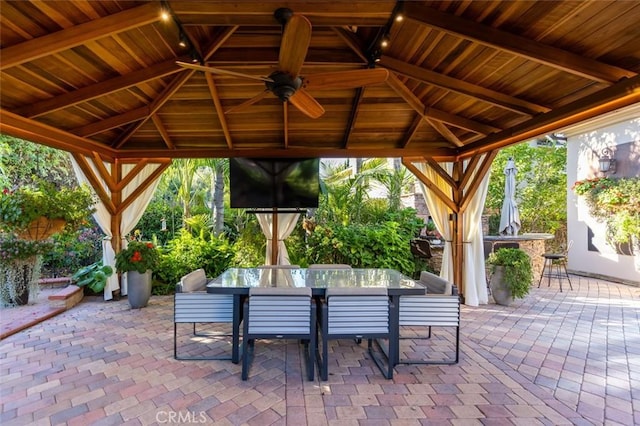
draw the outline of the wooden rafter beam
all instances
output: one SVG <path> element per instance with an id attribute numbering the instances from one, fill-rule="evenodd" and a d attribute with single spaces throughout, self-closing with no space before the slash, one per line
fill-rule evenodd
<path id="1" fill-rule="evenodd" d="M 466 189 L 460 203 L 460 209 L 464 212 L 468 207 L 473 197 L 476 193 L 483 179 L 490 170 L 492 164 L 499 150 L 489 151 L 480 163 L 480 156 L 473 156 L 465 172 L 462 184 Z M 470 185 L 467 185 L 470 179 L 472 179 Z"/>
<path id="2" fill-rule="evenodd" d="M 288 158 L 306 157 L 339 158 L 370 158 L 377 157 L 381 158 L 418 157 L 426 156 L 435 158 L 440 161 L 453 161 L 459 155 L 457 150 L 442 147 L 430 149 L 420 148 L 359 148 L 351 148 L 347 149 L 341 148 L 298 147 L 286 149 L 282 147 L 265 149 L 261 148 L 228 149 L 224 148 L 184 148 L 171 153 L 171 158 L 222 158 L 245 157 Z M 118 152 L 118 158 L 122 160 L 129 159 L 152 158 L 162 158 L 168 155 L 166 149 L 129 149 Z"/>
<path id="3" fill-rule="evenodd" d="M 488 134 L 499 131 L 500 129 L 457 116 L 449 113 L 425 106 L 409 88 L 403 83 L 391 72 L 386 83 L 415 110 L 419 114 L 424 118 L 428 118 L 439 121 L 477 133 Z M 455 141 L 449 141 L 455 145 Z"/>
<path id="4" fill-rule="evenodd" d="M 423 161 L 426 162 L 439 177 L 446 181 L 449 186 L 453 189 L 457 189 L 458 184 L 444 168 L 435 159 L 431 158 L 424 158 Z"/>
<path id="5" fill-rule="evenodd" d="M 349 144 L 350 137 L 354 129 L 360 105 L 362 101 L 364 94 L 365 87 L 360 87 L 356 89 L 356 95 L 354 98 L 347 123 L 346 129 L 342 145 L 344 148 L 348 148 Z"/>
<path id="6" fill-rule="evenodd" d="M 166 76 L 184 70 L 177 65 L 175 60 L 170 60 L 141 69 L 128 74 L 116 77 L 60 95 L 55 97 L 31 104 L 15 110 L 12 112 L 32 118 L 67 107 L 71 106 L 113 93 L 148 81 Z"/>
<path id="7" fill-rule="evenodd" d="M 378 64 L 383 67 L 413 79 L 483 101 L 495 106 L 520 114 L 530 116 L 549 111 L 549 108 L 530 102 L 506 95 L 502 93 L 476 85 L 429 70 L 405 62 L 385 55 Z"/>
<path id="8" fill-rule="evenodd" d="M 272 2 L 266 1 L 261 3 L 245 2 L 217 2 L 215 7 L 198 0 L 172 1 L 171 8 L 184 25 L 240 25 L 253 26 L 278 25 L 273 15 L 275 9 L 279 7 Z M 385 26 L 394 7 L 395 1 L 378 2 L 360 1 L 338 2 L 332 2 L 330 13 L 324 7 L 319 9 L 314 3 L 294 2 L 290 5 L 294 13 L 304 15 L 315 26 L 321 25 L 325 26 L 329 25 L 344 26 L 350 25 L 359 26 Z"/>
<path id="9" fill-rule="evenodd" d="M 640 102 L 640 75 L 629 79 L 624 79 L 619 83 L 571 103 L 555 109 L 551 112 L 539 115 L 527 121 L 467 145 L 460 151 L 460 158 L 468 157 L 477 154 L 499 149 L 512 144 L 537 137 L 603 114 Z"/>
<path id="10" fill-rule="evenodd" d="M 174 78 L 158 97 L 149 106 L 149 114 L 121 135 L 114 145 L 116 149 L 121 148 L 140 127 L 149 119 L 151 115 L 157 112 L 171 97 L 177 91 L 178 91 L 193 74 L 195 70 L 186 69 Z M 236 30 L 238 26 L 225 28 L 221 31 L 208 49 L 204 57 L 205 60 L 215 53 Z"/>
<path id="11" fill-rule="evenodd" d="M 464 144 L 447 126 L 447 125 L 442 122 L 434 120 L 430 118 L 424 118 L 424 120 L 428 122 L 431 126 L 448 140 L 457 146 L 463 146 Z"/>
<path id="12" fill-rule="evenodd" d="M 354 53 L 360 57 L 365 64 L 369 62 L 369 57 L 368 59 L 365 52 L 366 48 L 362 43 L 355 33 L 348 31 L 343 28 L 339 27 L 332 27 L 332 29 L 351 49 Z"/>
<path id="13" fill-rule="evenodd" d="M 215 81 L 213 75 L 209 73 L 205 73 L 205 76 L 210 93 L 216 110 L 217 116 L 221 125 L 227 146 L 229 149 L 233 149 L 233 144 L 232 140 L 225 115 L 216 86 Z"/>
<path id="14" fill-rule="evenodd" d="M 175 145 L 172 140 L 172 139 L 161 120 L 158 114 L 152 114 L 151 118 L 156 128 L 160 134 L 167 147 L 171 150 L 175 150 L 176 149 Z"/>
<path id="15" fill-rule="evenodd" d="M 106 158 L 112 159 L 116 157 L 116 151 L 104 145 L 45 124 L 13 113 L 0 108 L 0 133 L 6 134 L 69 152 L 75 152 L 91 156 L 93 152 L 97 152 Z"/>
<path id="16" fill-rule="evenodd" d="M 401 141 L 401 146 L 406 148 L 411 142 L 423 122 L 423 118 L 420 114 L 416 114 L 414 119 L 411 124 L 408 130 L 404 133 L 402 143 Z"/>
<path id="17" fill-rule="evenodd" d="M 586 78 L 601 82 L 612 83 L 626 77 L 634 77 L 636 73 L 554 47 L 514 34 L 456 16 L 413 2 L 404 2 L 404 13 L 406 18 L 427 26 L 504 51 Z"/>
<path id="18" fill-rule="evenodd" d="M 131 192 L 126 199 L 121 202 L 117 207 L 116 214 L 120 214 L 144 192 L 150 185 L 154 183 L 157 178 L 171 165 L 171 160 L 168 159 L 163 162 L 154 161 L 153 163 L 157 163 L 158 167 Z M 136 167 L 134 170 L 138 170 L 136 174 L 143 170 Z M 136 177 L 132 174 L 133 170 L 126 176 L 132 175 L 131 178 Z"/>
<path id="19" fill-rule="evenodd" d="M 93 168 L 92 168 L 84 155 L 77 153 L 73 153 L 73 156 L 82 171 L 97 195 L 109 213 L 113 216 L 116 212 L 116 207 L 110 196 L 105 190 L 101 182 L 94 172 Z"/>
<path id="20" fill-rule="evenodd" d="M 458 211 L 458 207 L 453 200 L 451 196 L 445 193 L 428 177 L 420 170 L 414 165 L 413 161 L 403 158 L 401 163 L 410 171 L 431 191 L 444 203 L 445 203 L 452 212 L 457 213 Z"/>
<path id="21" fill-rule="evenodd" d="M 139 121 L 143 119 L 149 115 L 149 107 L 143 106 L 119 115 L 107 118 L 103 120 L 94 122 L 71 130 L 72 133 L 82 137 L 88 137 L 112 129 L 123 126 L 127 124 Z"/>
<path id="22" fill-rule="evenodd" d="M 0 69 L 3 70 L 30 61 L 81 45 L 85 43 L 137 27 L 153 23 L 161 19 L 160 14 L 161 8 L 159 2 L 149 2 L 140 6 L 58 31 L 5 48 L 0 51 L 1 60 Z"/>

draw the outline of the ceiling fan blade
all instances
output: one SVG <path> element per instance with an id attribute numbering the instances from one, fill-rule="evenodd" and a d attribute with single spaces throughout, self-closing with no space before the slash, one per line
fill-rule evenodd
<path id="1" fill-rule="evenodd" d="M 386 81 L 389 75 L 388 70 L 383 68 L 368 69 L 312 74 L 304 77 L 303 88 L 317 90 L 325 89 L 343 89 L 356 88 L 373 84 L 382 83 Z"/>
<path id="2" fill-rule="evenodd" d="M 266 82 L 270 82 L 274 81 L 271 78 L 259 76 L 254 76 L 242 73 L 211 67 L 204 66 L 196 64 L 178 61 L 176 61 L 176 64 L 182 67 L 197 70 L 206 72 L 214 74 L 227 75 Z"/>
<path id="3" fill-rule="evenodd" d="M 323 107 L 307 92 L 301 88 L 294 93 L 289 99 L 289 102 L 299 109 L 303 113 L 311 118 L 318 118 L 322 116 L 325 111 Z"/>
<path id="4" fill-rule="evenodd" d="M 294 77 L 298 76 L 304 62 L 310 42 L 312 29 L 310 21 L 305 17 L 301 15 L 293 15 L 286 24 L 284 30 L 281 42 L 279 54 L 279 70 L 289 74 Z"/>
<path id="5" fill-rule="evenodd" d="M 267 90 L 264 90 L 264 91 L 253 97 L 245 101 L 238 105 L 232 107 L 228 109 L 224 112 L 225 116 L 227 114 L 238 112 L 243 109 L 261 100 L 269 93 L 271 93 Z"/>

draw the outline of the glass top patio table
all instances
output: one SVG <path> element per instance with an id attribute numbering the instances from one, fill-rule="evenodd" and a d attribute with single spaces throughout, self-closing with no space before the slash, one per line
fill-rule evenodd
<path id="1" fill-rule="evenodd" d="M 210 281 L 206 287 L 207 293 L 224 294 L 232 294 L 234 298 L 233 319 L 233 327 L 232 362 L 238 363 L 240 359 L 239 346 L 240 327 L 243 299 L 248 296 L 251 287 L 311 287 L 313 296 L 320 297 L 324 296 L 327 288 L 376 288 L 385 287 L 391 300 L 390 321 L 392 336 L 389 341 L 389 362 L 395 365 L 399 357 L 399 310 L 395 307 L 399 306 L 399 297 L 405 295 L 421 295 L 426 293 L 426 289 L 414 280 L 396 270 L 372 268 L 355 269 L 312 269 L 298 268 L 294 269 L 284 268 L 263 269 L 259 268 L 230 268 L 218 277 Z"/>
<path id="2" fill-rule="evenodd" d="M 338 288 L 383 287 L 387 289 L 390 296 L 399 295 L 424 294 L 425 289 L 414 280 L 395 270 L 389 269 L 368 268 L 360 269 L 310 269 L 300 268 L 296 269 L 276 268 L 272 269 L 250 268 L 230 268 L 218 277 L 209 282 L 206 290 L 211 293 L 242 294 L 248 294 L 250 287 L 310 287 L 314 296 L 322 296 L 327 288 L 331 287 Z"/>

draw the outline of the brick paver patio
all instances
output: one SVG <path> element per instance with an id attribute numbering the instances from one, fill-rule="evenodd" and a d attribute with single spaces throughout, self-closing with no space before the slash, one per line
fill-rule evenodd
<path id="1" fill-rule="evenodd" d="M 80 305 L 0 341 L 0 423 L 4 425 L 119 425 L 123 424 L 316 425 L 561 425 L 640 424 L 640 288 L 573 276 L 573 291 L 558 292 L 558 286 L 534 288 L 529 296 L 510 307 L 489 304 L 476 308 L 463 306 L 460 364 L 449 366 L 400 365 L 396 368 L 393 380 L 385 380 L 366 353 L 366 346 L 345 340 L 331 344 L 329 382 L 304 381 L 300 347 L 296 342 L 258 342 L 249 381 L 240 381 L 240 366 L 227 361 L 177 361 L 173 359 L 172 297 L 152 297 L 149 307 L 131 311 L 126 300 L 105 302 L 87 297 Z M 417 347 L 452 349 L 452 333 L 434 328 L 433 342 L 403 341 L 403 350 Z M 183 348 L 195 353 L 204 345 L 200 342 L 182 340 Z M 224 342 L 207 345 L 214 352 L 225 349 Z"/>

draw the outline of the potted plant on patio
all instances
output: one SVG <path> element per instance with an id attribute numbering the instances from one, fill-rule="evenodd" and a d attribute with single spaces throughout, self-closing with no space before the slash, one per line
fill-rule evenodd
<path id="1" fill-rule="evenodd" d="M 157 266 L 159 262 L 159 252 L 153 243 L 133 240 L 128 242 L 128 246 L 116 254 L 116 261 L 115 265 L 118 272 L 127 274 L 127 288 L 128 300 L 131 308 L 141 308 L 147 306 L 151 294 L 152 280 L 152 272 Z"/>
<path id="2" fill-rule="evenodd" d="M 517 248 L 503 248 L 489 254 L 487 261 L 491 268 L 492 273 L 490 283 L 490 287 L 494 300 L 498 304 L 507 306 L 512 303 L 514 298 L 524 298 L 529 292 L 533 277 L 530 259 L 526 252 Z"/>
<path id="3" fill-rule="evenodd" d="M 27 305 L 30 295 L 35 298 L 39 289 L 38 280 L 40 276 L 42 259 L 41 255 L 53 247 L 53 243 L 49 240 L 21 240 L 14 235 L 0 233 L 0 306 Z"/>
<path id="4" fill-rule="evenodd" d="M 38 289 L 37 281 L 40 275 L 41 265 L 41 255 L 53 247 L 49 237 L 66 229 L 76 229 L 88 220 L 93 211 L 95 202 L 88 187 L 66 188 L 59 188 L 52 183 L 39 180 L 35 184 L 22 186 L 12 189 L 5 188 L 0 194 L 0 297 L 3 305 L 19 305 L 28 303 L 29 295 L 35 295 Z"/>

